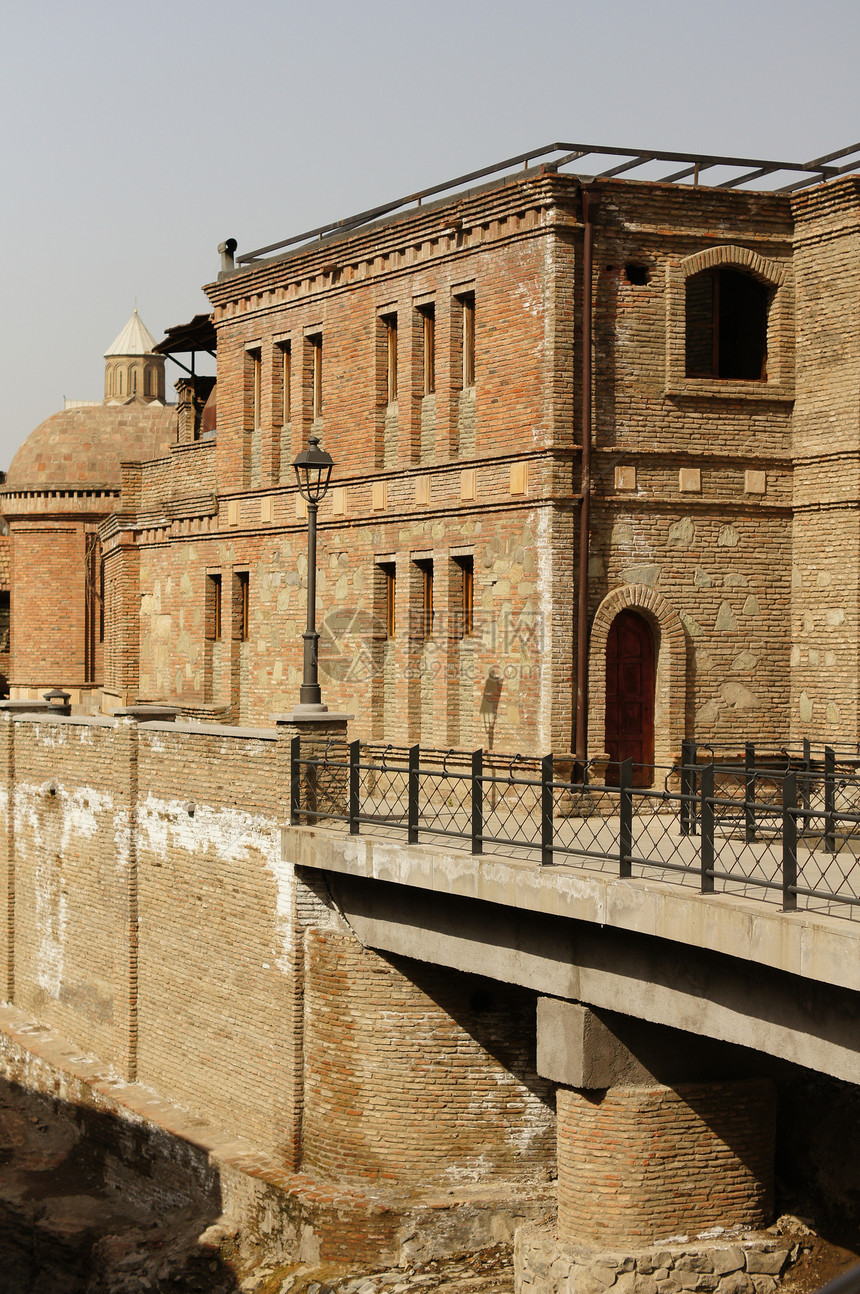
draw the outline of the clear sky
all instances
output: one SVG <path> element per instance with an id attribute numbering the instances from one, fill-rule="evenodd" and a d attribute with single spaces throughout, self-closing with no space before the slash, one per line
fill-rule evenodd
<path id="1" fill-rule="evenodd" d="M 5 467 L 30 430 L 69 398 L 101 399 L 104 351 L 127 320 L 136 299 L 141 316 L 155 336 L 207 307 L 200 286 L 216 276 L 218 241 L 234 235 L 241 252 L 556 139 L 803 161 L 860 140 L 857 62 L 860 10 L 857 0 L 471 0 L 248 0 L 46 1 L 29 6 L 3 3 L 2 144 L 2 304 L 0 466 Z"/>

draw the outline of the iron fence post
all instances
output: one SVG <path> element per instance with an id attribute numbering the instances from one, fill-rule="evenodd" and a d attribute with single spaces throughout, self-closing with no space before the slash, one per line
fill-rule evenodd
<path id="1" fill-rule="evenodd" d="M 703 766 L 701 774 L 701 812 L 700 889 L 702 893 L 714 893 L 714 879 L 714 766 L 712 762 Z"/>
<path id="2" fill-rule="evenodd" d="M 788 772 L 783 779 L 783 839 L 782 884 L 783 910 L 790 911 L 797 909 L 797 776 L 796 772 Z"/>
<path id="3" fill-rule="evenodd" d="M 299 825 L 301 808 L 300 799 L 300 768 L 301 738 L 297 734 L 291 739 L 290 746 L 290 825 L 294 826 Z"/>
<path id="4" fill-rule="evenodd" d="M 827 852 L 837 853 L 836 838 L 835 788 L 835 753 L 833 749 L 825 746 L 824 759 L 824 798 L 825 820 L 825 848 Z"/>
<path id="5" fill-rule="evenodd" d="M 802 782 L 802 790 L 801 797 L 803 808 L 808 812 L 810 808 L 811 796 L 810 798 L 811 784 L 811 744 L 809 738 L 805 737 L 803 740 L 803 770 L 804 774 Z"/>
<path id="6" fill-rule="evenodd" d="M 472 752 L 471 767 L 471 851 L 473 855 L 481 855 L 483 851 L 483 750 L 479 749 Z"/>
<path id="7" fill-rule="evenodd" d="M 692 762 L 690 748 L 691 744 L 687 738 L 682 740 L 681 753 L 680 788 L 680 835 L 685 836 L 690 834 L 691 805 L 688 797 L 690 793 L 690 766 Z"/>
<path id="8" fill-rule="evenodd" d="M 419 799 L 419 766 L 420 748 L 418 744 L 409 748 L 408 757 L 408 843 L 413 844 L 418 843 Z"/>
<path id="9" fill-rule="evenodd" d="M 349 826 L 350 834 L 359 834 L 360 828 L 360 741 L 356 740 L 349 744 L 349 779 L 348 802 Z"/>
<path id="10" fill-rule="evenodd" d="M 553 864 L 553 821 L 554 799 L 553 791 L 554 771 L 554 756 L 550 754 L 541 759 L 541 862 L 543 866 Z"/>
<path id="11" fill-rule="evenodd" d="M 619 876 L 623 878 L 632 876 L 633 824 L 633 762 L 631 758 L 621 762 L 619 785 L 620 794 L 619 809 Z"/>
<path id="12" fill-rule="evenodd" d="M 745 838 L 746 842 L 754 842 L 756 838 L 755 793 L 756 782 L 755 765 L 755 744 L 749 741 L 745 746 L 745 791 L 744 796 Z"/>

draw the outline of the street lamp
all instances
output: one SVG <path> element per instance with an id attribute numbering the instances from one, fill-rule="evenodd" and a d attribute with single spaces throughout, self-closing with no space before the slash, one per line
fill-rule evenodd
<path id="1" fill-rule="evenodd" d="M 303 634 L 304 646 L 303 679 L 300 689 L 300 704 L 293 713 L 309 717 L 327 712 L 327 707 L 321 703 L 321 692 L 318 680 L 318 635 L 315 625 L 316 597 L 316 530 L 318 506 L 328 490 L 333 464 L 331 456 L 319 446 L 319 437 L 311 434 L 308 447 L 299 453 L 293 463 L 299 490 L 307 505 L 308 523 L 307 627 Z"/>

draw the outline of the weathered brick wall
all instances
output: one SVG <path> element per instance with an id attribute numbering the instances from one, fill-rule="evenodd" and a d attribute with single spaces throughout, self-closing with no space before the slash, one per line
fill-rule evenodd
<path id="1" fill-rule="evenodd" d="M 123 1063 L 128 995 L 126 880 L 120 857 L 124 769 L 117 767 L 113 727 L 110 722 L 45 719 L 13 720 L 5 714 L 0 722 L 12 728 L 15 767 L 14 800 L 4 804 L 6 868 L 11 850 L 14 867 L 14 947 L 6 946 L 7 963 L 13 968 L 14 1000 L 18 1006 L 118 1067 Z"/>
<path id="2" fill-rule="evenodd" d="M 549 1101 L 551 1086 L 536 1076 L 534 1065 L 534 996 L 515 989 L 361 950 L 354 940 L 332 932 L 309 931 L 305 1021 L 304 1167 L 330 1180 L 374 1181 L 413 1187 L 451 1187 L 469 1182 L 546 1180 L 554 1161 L 554 1121 Z"/>
<path id="3" fill-rule="evenodd" d="M 766 1079 L 646 1088 L 612 1088 L 601 1094 L 559 1088 L 557 1092 L 558 1138 L 558 1235 L 602 1245 L 643 1243 L 717 1225 L 754 1227 L 768 1224 L 772 1207 L 775 1106 L 772 1086 Z"/>
<path id="4" fill-rule="evenodd" d="M 280 860 L 280 829 L 288 793 L 278 741 L 223 732 L 173 731 L 170 724 L 140 730 L 137 862 L 140 911 L 138 1072 L 140 1079 L 233 1132 L 241 1132 L 291 1165 L 294 1155 L 292 1045 L 297 989 L 292 870 Z"/>
<path id="5" fill-rule="evenodd" d="M 795 197 L 798 355 L 794 423 L 794 498 L 792 610 L 792 676 L 791 723 L 794 736 L 816 731 L 831 740 L 855 740 L 860 712 L 860 659 L 858 655 L 860 555 L 858 548 L 858 500 L 860 496 L 860 416 L 857 394 L 860 383 L 860 236 L 856 222 L 860 195 L 855 177 Z"/>
<path id="6" fill-rule="evenodd" d="M 320 928 L 332 922 L 324 893 L 309 889 L 282 858 L 281 831 L 288 814 L 290 732 L 141 722 L 126 714 L 91 720 L 0 714 L 0 994 L 30 1016 L 56 1029 L 75 1045 L 217 1126 L 276 1156 L 287 1170 L 299 1168 L 304 1104 L 304 1167 L 336 1182 L 350 1177 L 428 1188 L 494 1181 L 546 1182 L 554 1156 L 554 1116 L 548 1103 L 549 1087 L 535 1073 L 534 995 L 366 952 L 349 936 Z"/>

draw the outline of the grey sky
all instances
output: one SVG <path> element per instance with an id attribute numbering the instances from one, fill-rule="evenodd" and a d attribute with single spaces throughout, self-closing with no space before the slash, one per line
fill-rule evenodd
<path id="1" fill-rule="evenodd" d="M 713 0 L 592 0 L 447 0 L 283 1 L 156 0 L 136 6 L 124 0 L 52 0 L 30 7 L 3 5 L 2 146 L 2 407 L 0 467 L 37 423 L 62 406 L 63 397 L 100 399 L 104 351 L 137 303 L 143 320 L 155 335 L 207 307 L 200 287 L 217 272 L 216 244 L 232 234 L 246 250 L 555 139 L 803 160 L 860 139 L 856 61 L 860 16 L 857 0 Z"/>

